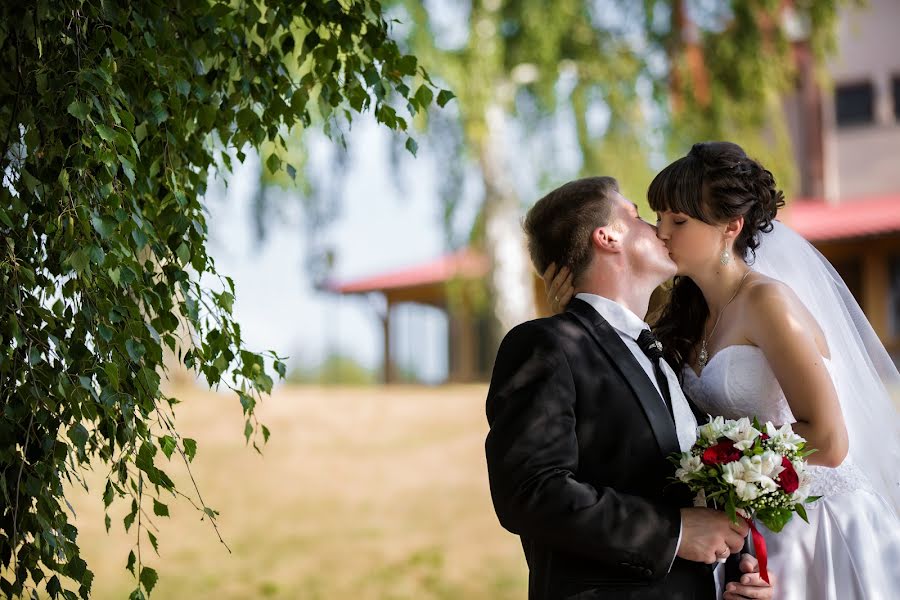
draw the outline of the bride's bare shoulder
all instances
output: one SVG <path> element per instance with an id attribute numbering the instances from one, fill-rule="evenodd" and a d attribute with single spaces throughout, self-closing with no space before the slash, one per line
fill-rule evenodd
<path id="1" fill-rule="evenodd" d="M 800 300 L 789 286 L 780 281 L 757 272 L 753 272 L 748 278 L 746 286 L 746 301 L 752 305 L 764 305 L 800 302 Z"/>
<path id="2" fill-rule="evenodd" d="M 789 330 L 801 329 L 813 333 L 817 339 L 823 336 L 821 328 L 807 308 L 789 285 L 778 280 L 755 272 L 748 281 L 746 293 L 747 316 L 752 328 L 763 331 L 774 327 Z"/>

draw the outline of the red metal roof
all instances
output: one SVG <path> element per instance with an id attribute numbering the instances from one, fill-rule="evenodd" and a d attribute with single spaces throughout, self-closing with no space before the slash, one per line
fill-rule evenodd
<path id="1" fill-rule="evenodd" d="M 900 231 L 900 194 L 843 201 L 839 204 L 830 204 L 820 200 L 795 199 L 780 213 L 779 218 L 811 242 L 820 242 L 876 235 Z M 488 259 L 473 249 L 464 249 L 426 263 L 378 275 L 345 282 L 329 282 L 325 288 L 336 293 L 349 294 L 417 287 L 425 285 L 445 282 L 457 277 L 472 279 L 485 276 L 488 271 Z"/>
<path id="2" fill-rule="evenodd" d="M 838 204 L 829 204 L 820 200 L 795 200 L 789 203 L 780 216 L 781 219 L 811 242 L 819 242 L 876 235 L 900 231 L 900 194 L 852 200 L 846 200 Z"/>
<path id="3" fill-rule="evenodd" d="M 427 263 L 379 275 L 341 283 L 335 282 L 327 284 L 326 288 L 331 291 L 344 294 L 361 293 L 384 290 L 414 287 L 430 284 L 445 282 L 457 277 L 472 279 L 483 277 L 488 271 L 488 262 L 486 257 L 471 249 L 464 249 L 455 253 L 443 256 Z"/>

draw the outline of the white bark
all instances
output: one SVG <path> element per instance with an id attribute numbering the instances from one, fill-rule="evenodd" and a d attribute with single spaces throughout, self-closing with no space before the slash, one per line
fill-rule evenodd
<path id="1" fill-rule="evenodd" d="M 521 212 L 512 176 L 513 170 L 506 153 L 508 142 L 506 122 L 508 117 L 502 107 L 493 103 L 485 110 L 486 134 L 481 150 L 480 156 L 485 188 L 485 234 L 486 250 L 491 262 L 490 285 L 494 300 L 495 315 L 504 334 L 516 325 L 536 316 L 532 282 L 532 270 L 521 225 Z"/>

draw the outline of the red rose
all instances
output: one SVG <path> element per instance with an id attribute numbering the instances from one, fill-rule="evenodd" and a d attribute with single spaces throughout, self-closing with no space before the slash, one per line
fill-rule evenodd
<path id="1" fill-rule="evenodd" d="M 766 440 L 770 439 L 770 435 L 769 437 L 766 433 L 761 433 L 759 437 L 760 437 L 761 440 Z"/>
<path id="2" fill-rule="evenodd" d="M 702 462 L 707 465 L 713 465 L 733 462 L 740 459 L 742 455 L 741 451 L 736 449 L 733 441 L 726 439 L 704 450 L 703 454 L 701 458 Z"/>
<path id="3" fill-rule="evenodd" d="M 782 463 L 782 467 L 785 469 L 778 475 L 778 480 L 785 492 L 791 494 L 797 490 L 799 486 L 799 478 L 790 460 L 783 458 Z"/>

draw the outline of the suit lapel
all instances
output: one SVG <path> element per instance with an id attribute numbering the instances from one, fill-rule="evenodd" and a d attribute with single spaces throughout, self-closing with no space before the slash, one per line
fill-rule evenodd
<path id="1" fill-rule="evenodd" d="M 618 334 L 600 314 L 589 304 L 577 298 L 571 301 L 567 309 L 571 313 L 581 322 L 619 371 L 633 392 L 643 409 L 662 453 L 667 456 L 680 450 L 674 424 L 662 399 L 645 372 Z"/>

